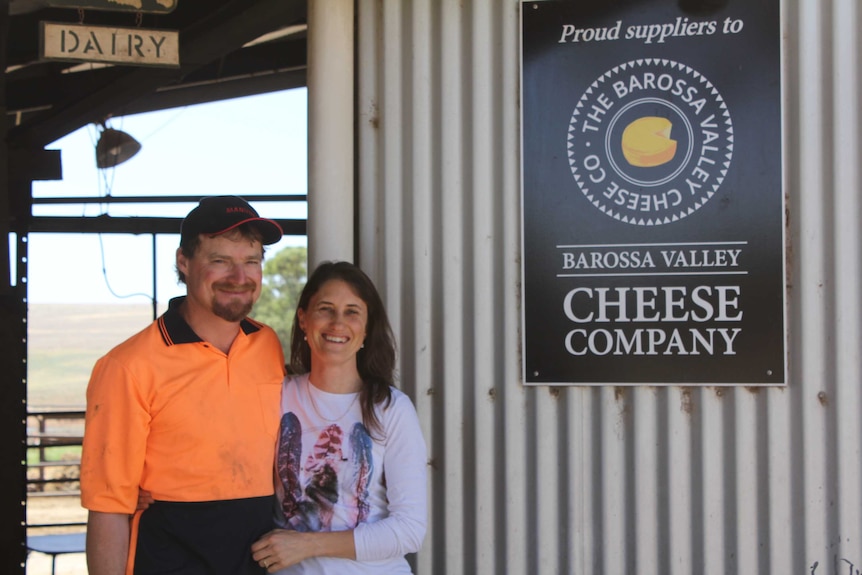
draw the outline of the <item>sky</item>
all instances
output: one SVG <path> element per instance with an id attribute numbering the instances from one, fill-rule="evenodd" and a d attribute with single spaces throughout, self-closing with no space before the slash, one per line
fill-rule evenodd
<path id="1" fill-rule="evenodd" d="M 178 195 L 239 195 L 247 198 L 263 217 L 284 218 L 306 218 L 306 203 L 254 203 L 253 195 L 305 194 L 307 190 L 307 109 L 305 88 L 137 115 L 108 119 L 108 127 L 125 131 L 141 143 L 142 148 L 133 158 L 111 169 L 99 170 L 95 162 L 95 146 L 100 128 L 90 124 L 46 147 L 61 150 L 63 180 L 33 183 L 33 198 Z M 151 303 L 154 289 L 151 235 L 32 233 L 28 240 L 28 303 Z M 168 207 L 140 204 L 34 206 L 33 213 L 38 216 L 99 216 L 168 216 L 181 218 L 197 204 L 193 201 Z M 174 264 L 179 235 L 159 236 L 156 243 L 156 297 L 161 304 L 186 290 L 177 284 Z M 305 245 L 305 236 L 286 238 L 266 250 L 269 255 L 288 245 Z"/>

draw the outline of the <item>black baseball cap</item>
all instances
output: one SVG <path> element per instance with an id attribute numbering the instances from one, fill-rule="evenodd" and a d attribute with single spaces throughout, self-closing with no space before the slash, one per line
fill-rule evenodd
<path id="1" fill-rule="evenodd" d="M 219 235 L 246 223 L 253 223 L 262 235 L 262 243 L 266 245 L 278 242 L 284 233 L 278 222 L 260 217 L 258 213 L 248 202 L 237 196 L 210 196 L 202 199 L 197 206 L 186 216 L 181 225 L 181 245 L 186 245 L 191 238 L 196 238 L 199 234 L 212 235 Z"/>

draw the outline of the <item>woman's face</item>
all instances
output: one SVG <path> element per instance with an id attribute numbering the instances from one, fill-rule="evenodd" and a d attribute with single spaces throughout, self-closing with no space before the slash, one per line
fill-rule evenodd
<path id="1" fill-rule="evenodd" d="M 368 315 L 367 305 L 353 290 L 349 284 L 341 280 L 334 279 L 324 283 L 321 287 L 310 299 L 307 309 L 298 311 L 299 325 L 304 333 L 314 361 L 330 362 L 335 364 L 351 361 L 355 362 L 357 352 L 363 344 L 366 334 Z"/>

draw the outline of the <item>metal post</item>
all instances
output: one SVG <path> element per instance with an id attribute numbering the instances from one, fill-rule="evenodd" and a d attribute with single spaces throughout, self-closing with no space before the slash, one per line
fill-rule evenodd
<path id="1" fill-rule="evenodd" d="M 23 282 L 27 272 L 26 226 L 19 217 L 21 210 L 13 210 L 11 190 L 0 202 L 0 247 L 0 279 L 0 354 L 0 437 L 4 438 L 0 451 L 0 483 L 3 487 L 0 503 L 0 515 L 3 519 L 0 529 L 0 573 L 24 574 L 26 559 L 26 320 L 26 286 Z M 7 139 L 6 81 L 5 74 L 0 74 L 0 183 L 7 191 L 22 183 L 11 180 Z M 9 0 L 0 0 L 0 70 L 6 70 L 9 18 Z M 16 265 L 14 271 L 9 261 L 14 253 Z"/>
<path id="2" fill-rule="evenodd" d="M 308 0 L 308 102 L 309 124 L 308 160 L 309 164 L 308 221 L 308 250 L 310 271 L 318 262 L 336 259 L 354 262 L 354 0 Z"/>

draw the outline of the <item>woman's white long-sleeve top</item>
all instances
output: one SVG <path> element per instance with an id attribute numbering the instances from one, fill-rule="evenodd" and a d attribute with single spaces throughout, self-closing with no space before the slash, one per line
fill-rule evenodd
<path id="1" fill-rule="evenodd" d="M 282 415 L 276 455 L 276 491 L 278 502 L 276 521 L 278 526 L 299 531 L 340 531 L 353 529 L 357 560 L 315 558 L 279 572 L 286 575 L 331 574 L 412 573 L 404 555 L 419 551 L 425 535 L 427 521 L 426 446 L 415 409 L 408 396 L 392 387 L 392 400 L 386 408 L 377 406 L 377 415 L 382 425 L 382 432 L 372 433 L 363 425 L 359 394 L 334 394 L 323 391 L 310 384 L 307 375 L 285 378 L 282 393 Z"/>

